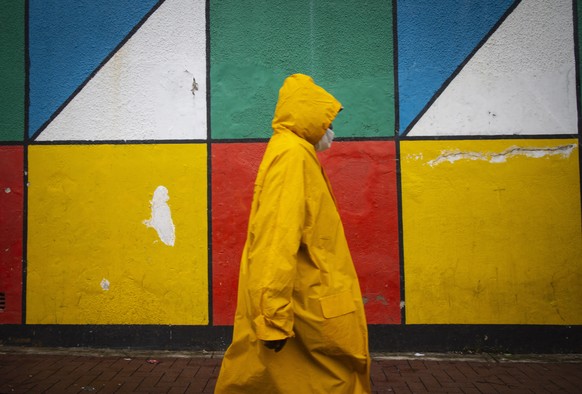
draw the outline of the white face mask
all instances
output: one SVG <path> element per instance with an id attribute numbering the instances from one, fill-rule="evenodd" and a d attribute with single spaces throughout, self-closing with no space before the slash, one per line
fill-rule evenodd
<path id="1" fill-rule="evenodd" d="M 329 149 L 335 136 L 334 132 L 330 129 L 328 128 L 326 132 L 319 142 L 315 145 L 316 152 L 317 151 L 323 151 Z"/>

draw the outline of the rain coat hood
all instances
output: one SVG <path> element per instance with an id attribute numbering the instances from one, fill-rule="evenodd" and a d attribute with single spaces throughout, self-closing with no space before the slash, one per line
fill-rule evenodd
<path id="1" fill-rule="evenodd" d="M 279 97 L 272 125 L 275 134 L 288 130 L 315 145 L 323 136 L 339 112 L 342 107 L 339 101 L 321 87 L 315 84 L 311 77 L 301 74 L 294 74 L 287 78 L 279 92 Z"/>
<path id="2" fill-rule="evenodd" d="M 314 146 L 323 135 L 342 107 L 339 102 L 305 75 L 294 75 L 286 79 L 281 90 L 273 122 L 274 133 L 268 144 L 255 181 L 247 237 L 240 264 L 237 305 L 232 342 L 225 354 L 216 387 L 216 393 L 280 393 L 297 394 L 310 393 L 361 394 L 370 392 L 370 362 L 365 314 L 358 280 L 330 184 L 319 161 Z M 283 349 L 276 353 L 265 346 L 264 341 L 287 340 Z"/>

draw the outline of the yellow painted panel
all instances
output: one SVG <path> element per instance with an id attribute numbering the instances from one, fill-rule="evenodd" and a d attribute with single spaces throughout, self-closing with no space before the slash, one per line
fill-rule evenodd
<path id="1" fill-rule="evenodd" d="M 207 166 L 206 146 L 202 144 L 151 145 L 31 146 L 29 150 L 27 318 L 28 324 L 161 324 L 192 325 L 208 323 Z M 169 200 L 162 198 L 166 188 Z"/>
<path id="2" fill-rule="evenodd" d="M 577 140 L 573 139 L 549 140 L 441 141 L 406 141 L 401 143 L 403 226 L 406 320 L 410 324 L 582 324 L 582 251 L 580 181 Z"/>

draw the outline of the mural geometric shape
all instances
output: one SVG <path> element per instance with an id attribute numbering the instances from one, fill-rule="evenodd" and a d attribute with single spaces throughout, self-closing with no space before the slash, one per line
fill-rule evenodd
<path id="1" fill-rule="evenodd" d="M 328 175 L 333 188 L 358 276 L 365 303 L 367 319 L 370 324 L 400 324 L 400 281 L 395 147 L 393 142 L 369 142 L 335 142 L 331 150 L 319 155 L 323 167 Z M 237 295 L 239 264 L 245 240 L 255 177 L 266 145 L 262 143 L 225 143 L 212 145 L 213 265 L 213 324 L 230 326 L 233 322 Z"/>
<path id="2" fill-rule="evenodd" d="M 395 134 L 392 8 L 390 1 L 367 2 L 364 8 L 359 0 L 336 1 L 332 6 L 327 2 L 291 2 L 284 0 L 271 1 L 266 8 L 263 3 L 249 3 L 242 7 L 236 3 L 211 0 L 210 4 L 211 64 L 210 70 L 212 105 L 211 109 L 212 135 L 213 139 L 235 139 L 268 138 L 272 134 L 271 123 L 280 88 L 286 76 L 296 73 L 308 74 L 321 86 L 332 94 L 341 102 L 345 109 L 334 123 L 339 137 L 386 137 Z"/>
<path id="3" fill-rule="evenodd" d="M 242 253 L 247 235 L 248 221 L 257 171 L 266 147 L 266 143 L 222 143 L 212 145 L 212 273 L 213 325 L 232 325 L 234 321 L 234 315 L 236 307 L 239 270 Z"/>
<path id="4" fill-rule="evenodd" d="M 582 248 L 579 155 L 577 139 L 534 139 L 530 140 L 434 141 L 401 141 L 402 213 L 404 240 L 406 322 L 410 324 L 475 324 L 582 325 Z"/>
<path id="5" fill-rule="evenodd" d="M 22 320 L 22 257 L 23 213 L 24 196 L 23 191 L 23 148 L 15 146 L 0 146 L 0 324 L 20 324 Z"/>
<path id="6" fill-rule="evenodd" d="M 0 90 L 0 141 L 22 141 L 25 134 L 24 125 L 25 116 L 24 112 L 25 98 L 25 51 L 24 47 L 25 33 L 25 2 L 21 0 L 4 2 L 0 6 L 0 41 L 2 45 L 0 52 L 0 79 L 2 86 Z"/>
<path id="7" fill-rule="evenodd" d="M 28 135 L 32 136 L 52 118 L 56 112 L 92 74 L 111 53 L 155 6 L 158 0 L 133 1 L 129 0 L 105 0 L 97 2 L 90 0 L 62 0 L 56 1 L 30 0 L 29 6 L 30 105 L 29 110 L 29 126 Z"/>
<path id="8" fill-rule="evenodd" d="M 344 226 L 350 250 L 357 272 L 364 301 L 367 320 L 368 324 L 399 324 L 401 320 L 401 310 L 398 208 L 395 143 L 391 142 L 368 141 L 364 142 L 335 142 L 330 150 L 320 155 L 320 160 L 330 180 Z"/>
<path id="9" fill-rule="evenodd" d="M 51 140 L 159 140 L 206 139 L 206 64 L 205 3 L 186 0 L 166 0 L 148 19 L 140 28 L 112 57 L 48 126 L 37 139 L 46 141 Z"/>
<path id="10" fill-rule="evenodd" d="M 398 78 L 399 110 L 399 130 L 404 134 L 451 76 L 490 32 L 508 10 L 517 1 L 511 0 L 500 0 L 473 2 L 461 0 L 442 0 L 437 2 L 428 0 L 413 1 L 397 0 L 398 37 Z"/>
<path id="11" fill-rule="evenodd" d="M 576 67 L 574 49 L 574 33 L 572 13 L 572 0 L 557 0 L 549 3 L 543 0 L 522 1 L 464 67 L 414 126 L 408 135 L 417 136 L 454 135 L 577 134 Z"/>
<path id="12" fill-rule="evenodd" d="M 203 325 L 208 323 L 207 180 L 207 149 L 205 144 L 146 145 L 46 145 L 29 147 L 28 247 L 26 320 L 28 324 L 120 324 Z"/>

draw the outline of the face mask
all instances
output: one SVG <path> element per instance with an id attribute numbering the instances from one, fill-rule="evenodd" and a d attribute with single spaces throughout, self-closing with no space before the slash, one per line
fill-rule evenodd
<path id="1" fill-rule="evenodd" d="M 335 136 L 334 132 L 332 130 L 328 128 L 326 132 L 319 142 L 315 145 L 316 152 L 317 151 L 323 151 L 329 149 Z"/>

